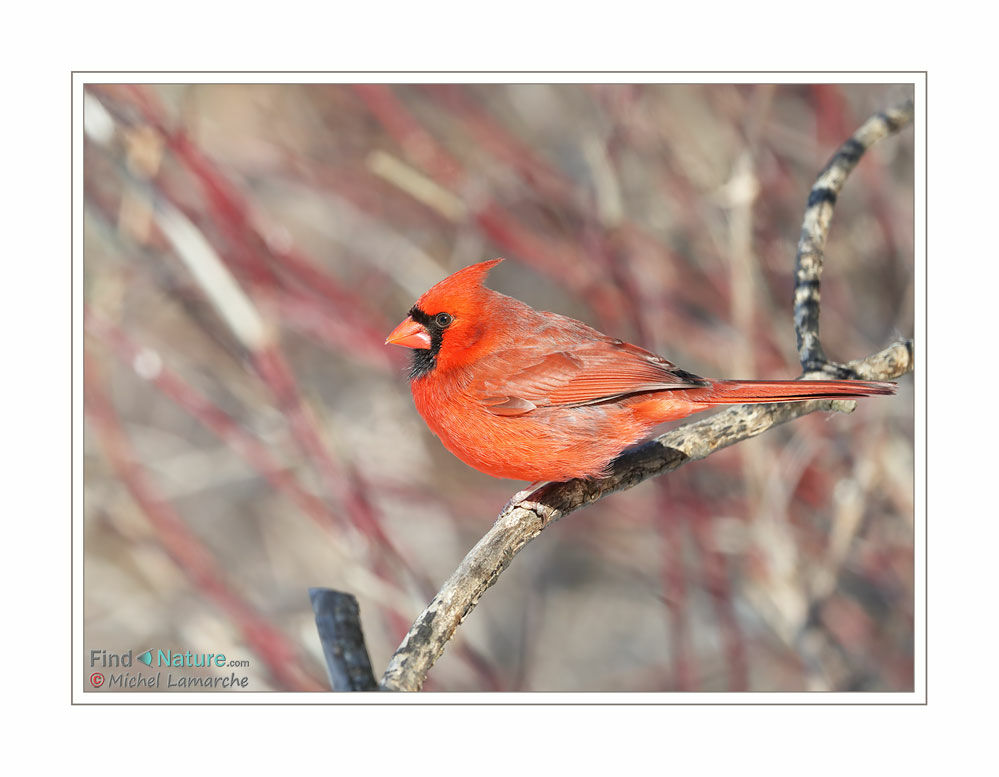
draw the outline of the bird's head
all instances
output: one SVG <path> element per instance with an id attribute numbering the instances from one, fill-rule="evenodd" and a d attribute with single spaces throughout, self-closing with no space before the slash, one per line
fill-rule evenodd
<path id="1" fill-rule="evenodd" d="M 504 260 L 500 258 L 465 267 L 439 282 L 421 296 L 410 310 L 408 317 L 390 333 L 385 342 L 413 349 L 412 380 L 422 377 L 434 370 L 463 366 L 474 360 L 488 333 L 490 298 L 500 296 L 483 286 L 488 271 Z"/>

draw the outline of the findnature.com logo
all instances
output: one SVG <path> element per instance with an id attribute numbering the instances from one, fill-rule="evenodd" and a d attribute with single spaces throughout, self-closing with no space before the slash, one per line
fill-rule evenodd
<path id="1" fill-rule="evenodd" d="M 92 649 L 89 656 L 90 669 L 101 668 L 108 672 L 93 671 L 88 678 L 92 689 L 123 690 L 139 689 L 154 690 L 226 690 L 247 689 L 250 677 L 232 672 L 220 675 L 185 675 L 182 670 L 195 669 L 232 669 L 249 667 L 250 661 L 243 659 L 228 659 L 224 653 L 213 653 L 156 649 L 150 649 L 133 656 L 133 650 L 118 653 L 100 649 Z M 157 671 L 151 673 L 143 671 L 141 665 Z"/>

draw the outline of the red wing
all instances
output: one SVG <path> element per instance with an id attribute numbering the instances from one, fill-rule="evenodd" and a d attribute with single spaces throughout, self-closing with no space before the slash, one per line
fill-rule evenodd
<path id="1" fill-rule="evenodd" d="M 579 406 L 607 401 L 634 393 L 697 387 L 707 385 L 703 379 L 679 369 L 664 359 L 636 346 L 608 339 L 564 344 L 564 348 L 539 355 L 536 347 L 513 348 L 496 353 L 490 359 L 486 372 L 492 376 L 476 388 L 480 400 L 493 414 L 515 416 L 531 412 L 539 407 L 556 406 Z"/>

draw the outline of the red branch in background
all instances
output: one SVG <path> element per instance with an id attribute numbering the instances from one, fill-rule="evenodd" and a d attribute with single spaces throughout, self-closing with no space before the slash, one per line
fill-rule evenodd
<path id="1" fill-rule="evenodd" d="M 700 584 L 711 597 L 722 640 L 728 675 L 728 690 L 735 692 L 749 690 L 749 675 L 746 642 L 735 611 L 727 556 L 716 549 L 717 544 L 714 535 L 714 527 L 708 507 L 702 500 L 688 499 L 676 506 L 676 510 L 689 518 L 688 524 L 692 530 L 701 570 Z"/>
<path id="2" fill-rule="evenodd" d="M 247 272 L 256 283 L 280 287 L 276 274 L 267 257 L 261 254 L 266 250 L 265 240 L 254 230 L 249 215 L 250 207 L 231 184 L 182 132 L 174 131 L 167 125 L 162 108 L 151 92 L 139 86 L 129 84 L 123 88 L 145 120 L 161 133 L 168 147 L 201 184 L 215 224 L 230 238 L 230 251 L 218 250 L 220 258 L 238 256 L 240 260 L 229 268 L 238 276 Z M 351 523 L 365 534 L 398 557 L 370 507 L 357 496 L 357 488 L 344 467 L 340 467 L 316 431 L 319 427 L 315 416 L 303 399 L 292 371 L 276 342 L 270 341 L 249 352 L 250 363 L 273 395 L 279 409 L 289 421 L 293 436 L 308 459 L 318 470 L 328 494 L 343 507 Z M 305 288 L 313 289 L 330 304 L 351 304 L 351 310 L 338 310 L 338 316 L 357 313 L 350 297 L 334 280 L 290 249 L 283 254 L 280 266 L 291 270 Z M 354 333 L 359 337 L 375 338 L 373 327 L 364 327 L 362 316 Z M 377 334 L 380 347 L 384 336 Z"/>
<path id="3" fill-rule="evenodd" d="M 523 227 L 503 206 L 489 198 L 472 196 L 466 204 L 479 228 L 504 251 L 509 251 L 520 260 L 582 296 L 606 326 L 618 321 L 626 301 L 604 284 L 603 274 L 598 264 L 575 245 Z M 444 149 L 401 102 L 389 86 L 376 84 L 363 84 L 353 86 L 372 114 L 379 120 L 413 164 L 425 171 L 434 181 L 458 196 L 465 195 L 469 178 L 461 163 Z"/>
<path id="4" fill-rule="evenodd" d="M 245 428 L 180 377 L 165 366 L 159 366 L 155 374 L 149 377 L 150 382 L 207 428 L 211 430 L 233 450 L 237 452 L 277 490 L 288 496 L 295 505 L 325 529 L 339 528 L 340 522 L 325 503 L 304 489 L 290 472 L 272 457 L 264 444 L 247 432 Z M 142 349 L 131 341 L 121 330 L 102 317 L 92 312 L 89 307 L 84 310 L 85 330 L 112 350 L 116 357 L 125 364 L 133 366 Z"/>
<path id="5" fill-rule="evenodd" d="M 132 447 L 107 397 L 100 369 L 89 352 L 84 353 L 84 383 L 86 407 L 109 461 L 119 477 L 148 519 L 168 555 L 190 580 L 192 585 L 214 602 L 235 624 L 252 650 L 264 663 L 276 683 L 283 688 L 304 691 L 321 691 L 326 687 L 307 673 L 299 659 L 297 647 L 230 587 L 219 570 L 213 556 L 193 534 L 167 501 L 161 497 L 133 452 Z"/>
<path id="6" fill-rule="evenodd" d="M 354 340 L 363 342 L 382 355 L 381 364 L 386 364 L 383 345 L 388 320 L 359 302 L 357 295 L 346 289 L 313 259 L 294 246 L 274 247 L 266 239 L 251 216 L 253 210 L 243 194 L 211 160 L 207 158 L 183 131 L 172 128 L 165 116 L 165 110 L 151 91 L 138 85 L 124 85 L 120 94 L 115 88 L 106 93 L 109 98 L 126 100 L 139 111 L 144 121 L 157 130 L 178 162 L 200 186 L 208 211 L 208 221 L 220 230 L 226 244 L 220 252 L 234 274 L 255 289 L 269 290 L 273 294 L 290 294 L 296 305 L 323 308 L 327 314 L 350 320 Z M 183 208 L 179 198 L 161 180 L 155 182 L 175 206 Z M 347 342 L 338 339 L 337 346 Z"/>
<path id="7" fill-rule="evenodd" d="M 289 247 L 274 253 L 252 224 L 250 204 L 218 168 L 181 132 L 170 129 L 157 99 L 143 87 L 125 86 L 124 97 L 159 132 L 179 163 L 200 183 L 208 209 L 207 222 L 218 228 L 218 234 L 209 229 L 200 230 L 232 273 L 248 285 L 252 296 L 282 316 L 279 320 L 294 323 L 323 339 L 334 350 L 344 349 L 383 369 L 392 363 L 384 346 L 384 322 L 360 307 L 356 297 L 301 253 Z M 346 522 L 363 533 L 372 549 L 372 572 L 391 586 L 406 573 L 428 597 L 434 590 L 429 580 L 413 568 L 382 528 L 379 512 L 368 496 L 360 474 L 352 465 L 334 458 L 319 434 L 316 415 L 303 398 L 291 368 L 274 339 L 261 344 L 245 343 L 249 364 L 271 392 L 300 449 L 319 473 L 326 493 L 341 510 L 334 510 L 302 489 L 288 472 L 282 472 L 252 437 L 239 431 L 234 422 L 177 377 L 165 372 L 157 385 L 226 440 L 275 486 L 289 495 L 302 510 L 329 529 L 331 521 Z M 159 177 L 150 183 L 194 224 L 205 222 L 205 217 L 183 204 L 171 186 Z M 91 326 L 122 355 L 132 348 L 122 334 L 91 316 Z M 482 657 L 466 645 L 460 652 L 488 686 L 497 688 L 497 680 Z M 408 629 L 410 616 L 388 607 L 384 613 L 392 633 L 398 637 Z M 121 99 L 121 93 L 114 89 L 106 96 Z"/>
<path id="8" fill-rule="evenodd" d="M 686 569 L 684 561 L 684 526 L 682 509 L 677 509 L 666 478 L 660 478 L 657 482 L 657 509 L 655 515 L 655 528 L 659 532 L 663 555 L 660 570 L 663 592 L 669 617 L 669 638 L 672 661 L 672 689 L 678 691 L 690 691 L 696 687 L 697 667 L 696 658 L 691 654 L 687 604 Z"/>

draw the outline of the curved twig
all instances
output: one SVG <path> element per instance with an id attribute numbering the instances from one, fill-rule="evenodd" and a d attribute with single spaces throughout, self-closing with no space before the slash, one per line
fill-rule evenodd
<path id="1" fill-rule="evenodd" d="M 908 100 L 897 106 L 872 116 L 838 149 L 818 176 L 809 194 L 796 254 L 794 305 L 793 317 L 800 362 L 804 372 L 821 372 L 825 377 L 848 378 L 863 377 L 848 365 L 835 364 L 827 359 L 822 348 L 819 336 L 820 281 L 824 257 L 824 249 L 836 200 L 846 179 L 864 153 L 876 142 L 912 123 L 914 109 L 912 100 Z"/>

